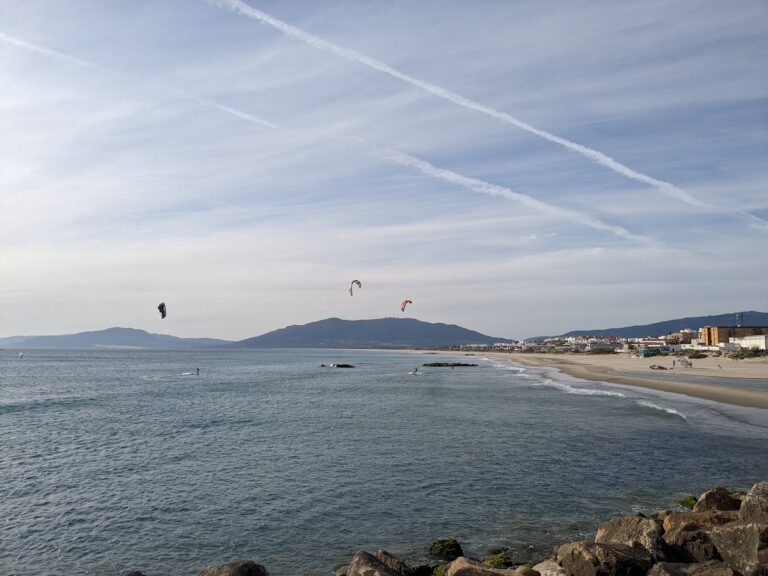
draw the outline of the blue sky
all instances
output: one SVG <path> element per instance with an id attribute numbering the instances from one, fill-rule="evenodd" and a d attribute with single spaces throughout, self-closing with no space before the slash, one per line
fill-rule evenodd
<path id="1" fill-rule="evenodd" d="M 515 338 L 768 307 L 768 6 L 763 2 L 434 2 L 79 1 L 0 2 L 0 336 L 62 333 L 125 326 L 178 335 L 239 339 L 332 316 L 354 319 L 400 316 L 399 301 L 412 299 L 406 315 L 426 321 L 457 324 L 492 335 Z M 350 298 L 346 286 L 357 277 L 364 287 Z M 169 316 L 161 322 L 155 306 L 167 302 Z"/>

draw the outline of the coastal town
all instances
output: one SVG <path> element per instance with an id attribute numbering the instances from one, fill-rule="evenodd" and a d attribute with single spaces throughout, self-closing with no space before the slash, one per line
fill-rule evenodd
<path id="1" fill-rule="evenodd" d="M 768 348 L 768 326 L 704 326 L 698 329 L 688 328 L 664 335 L 653 337 L 632 338 L 613 336 L 563 336 L 523 340 L 516 342 L 458 346 L 452 348 L 459 350 L 548 353 L 623 353 L 638 357 L 648 357 L 660 355 L 677 354 L 727 355 L 746 352 L 763 356 Z"/>

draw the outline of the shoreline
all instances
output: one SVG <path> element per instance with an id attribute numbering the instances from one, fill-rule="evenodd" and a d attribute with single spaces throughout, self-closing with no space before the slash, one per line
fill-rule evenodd
<path id="1" fill-rule="evenodd" d="M 695 368 L 675 368 L 665 371 L 652 371 L 649 364 L 671 365 L 672 357 L 635 358 L 623 355 L 608 355 L 483 352 L 482 355 L 507 360 L 527 367 L 554 368 L 570 376 L 589 381 L 632 386 L 688 396 L 748 408 L 768 409 L 768 358 L 734 360 L 720 357 L 693 360 Z M 716 383 L 718 379 L 722 380 L 766 383 L 766 390 Z M 685 382 L 675 379 L 675 370 L 689 378 L 694 377 L 708 382 Z M 648 377 L 643 376 L 647 371 Z"/>

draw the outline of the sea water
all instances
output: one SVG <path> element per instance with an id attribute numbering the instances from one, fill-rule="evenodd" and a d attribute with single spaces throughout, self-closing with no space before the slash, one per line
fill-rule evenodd
<path id="1" fill-rule="evenodd" d="M 324 350 L 183 351 L 26 351 L 22 360 L 16 352 L 0 351 L 0 574 L 114 574 L 137 569 L 148 575 L 193 575 L 208 565 L 245 557 L 265 565 L 273 575 L 328 575 L 359 550 L 386 549 L 411 561 L 423 559 L 430 540 L 456 536 L 468 554 L 480 555 L 491 546 L 508 546 L 516 559 L 546 554 L 554 543 L 591 537 L 597 525 L 612 516 L 674 508 L 679 497 L 718 485 L 741 489 L 768 478 L 768 411 L 736 408 L 685 397 L 575 380 L 552 370 L 526 369 L 498 359 L 418 353 Z M 429 368 L 421 365 L 434 360 L 476 362 L 477 367 Z M 320 367 L 332 363 L 353 363 L 352 369 Z"/>

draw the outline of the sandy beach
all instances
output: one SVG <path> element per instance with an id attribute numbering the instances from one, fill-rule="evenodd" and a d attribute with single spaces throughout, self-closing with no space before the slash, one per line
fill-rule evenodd
<path id="1" fill-rule="evenodd" d="M 556 368 L 569 375 L 581 379 L 649 388 L 661 391 L 680 394 L 740 406 L 768 409 L 768 358 L 737 360 L 721 357 L 714 357 L 692 360 L 693 368 L 673 367 L 674 357 L 635 358 L 625 354 L 607 355 L 528 353 L 496 353 L 483 354 L 509 360 L 525 366 Z M 669 370 L 651 370 L 651 364 L 663 365 Z"/>

